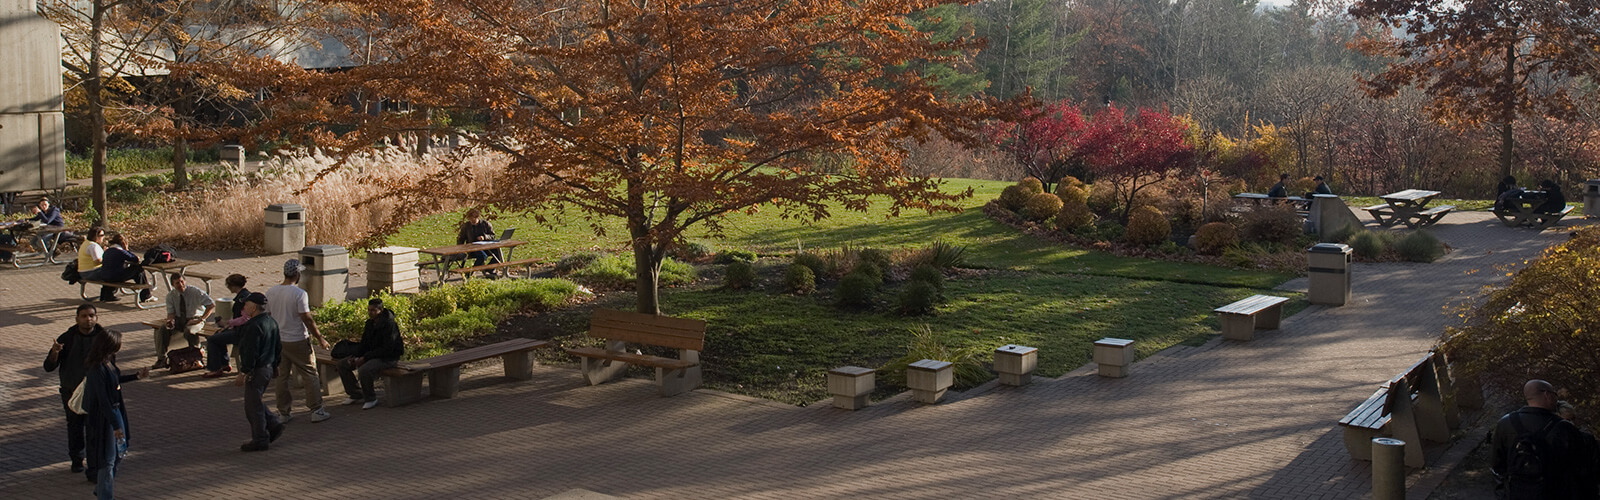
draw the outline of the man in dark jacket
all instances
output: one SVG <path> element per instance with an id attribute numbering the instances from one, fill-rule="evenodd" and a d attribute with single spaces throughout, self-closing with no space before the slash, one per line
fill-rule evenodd
<path id="1" fill-rule="evenodd" d="M 277 322 L 265 311 L 266 297 L 260 293 L 252 293 L 246 299 L 243 311 L 250 319 L 241 326 L 237 349 L 240 353 L 239 370 L 235 385 L 245 387 L 244 396 L 245 411 L 251 430 L 251 440 L 241 445 L 240 449 L 247 452 L 267 450 L 269 443 L 276 440 L 282 433 L 284 426 L 273 412 L 269 411 L 262 398 L 274 374 L 282 350 Z"/>
<path id="2" fill-rule="evenodd" d="M 72 394 L 83 380 L 86 370 L 84 362 L 95 336 L 105 334 L 105 329 L 97 323 L 97 309 L 91 304 L 82 304 L 77 308 L 76 323 L 56 339 L 43 365 L 45 372 L 57 372 L 60 380 L 59 392 L 66 417 L 69 454 L 72 472 L 83 472 L 85 439 L 84 428 L 84 416 L 73 412 L 67 405 Z"/>
<path id="3" fill-rule="evenodd" d="M 1506 415 L 1499 421 L 1492 434 L 1491 468 L 1505 499 L 1590 499 L 1596 496 L 1595 478 L 1587 472 L 1595 458 L 1595 439 L 1555 413 L 1559 405 L 1557 393 L 1551 384 L 1542 380 L 1530 380 L 1523 386 L 1527 406 Z"/>
<path id="4" fill-rule="evenodd" d="M 348 398 L 344 404 L 363 404 L 363 409 L 371 409 L 378 404 L 374 385 L 376 374 L 382 370 L 396 366 L 404 351 L 403 341 L 393 311 L 383 307 L 382 299 L 371 299 L 368 308 L 369 318 L 366 322 L 357 352 L 351 356 L 338 360 L 338 366 Z"/>

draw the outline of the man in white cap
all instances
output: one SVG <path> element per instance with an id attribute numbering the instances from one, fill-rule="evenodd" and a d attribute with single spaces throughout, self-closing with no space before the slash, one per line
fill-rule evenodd
<path id="1" fill-rule="evenodd" d="M 290 377 L 298 378 L 304 386 L 306 407 L 312 411 L 311 422 L 316 423 L 332 417 L 323 407 L 320 379 L 309 337 L 314 337 L 325 350 L 329 345 L 318 329 L 309 308 L 309 299 L 306 291 L 296 286 L 305 267 L 296 259 L 289 259 L 283 266 L 284 281 L 280 285 L 270 288 L 265 294 L 267 311 L 278 321 L 282 352 L 274 381 L 276 402 L 282 423 L 291 420 L 293 398 L 290 388 Z"/>

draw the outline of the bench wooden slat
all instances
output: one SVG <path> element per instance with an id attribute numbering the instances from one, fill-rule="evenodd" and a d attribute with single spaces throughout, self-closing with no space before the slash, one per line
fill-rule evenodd
<path id="1" fill-rule="evenodd" d="M 139 290 L 152 289 L 154 285 L 146 284 L 141 284 L 126 282 L 117 283 L 97 281 L 80 281 L 90 285 L 95 285 L 119 288 L 124 289 Z"/>
<path id="2" fill-rule="evenodd" d="M 694 367 L 699 363 L 681 360 L 627 352 L 609 351 L 605 349 L 588 347 L 589 348 L 566 348 L 567 353 L 577 356 L 592 358 L 608 359 L 638 365 L 671 369 L 680 369 Z"/>
<path id="3" fill-rule="evenodd" d="M 1387 210 L 1392 208 L 1389 204 L 1386 203 L 1382 204 L 1374 205 L 1362 208 L 1362 210 L 1371 212 L 1374 211 L 1378 211 Z"/>
<path id="4" fill-rule="evenodd" d="M 1447 213 L 1456 207 L 1452 205 L 1444 205 L 1430 208 L 1419 213 L 1418 215 L 1432 215 L 1444 213 Z"/>
<path id="5" fill-rule="evenodd" d="M 1384 411 L 1390 385 L 1386 384 L 1377 391 L 1338 422 L 1341 425 L 1373 429 L 1381 428 L 1380 420 L 1386 420 Z"/>
<path id="6" fill-rule="evenodd" d="M 515 352 L 541 348 L 549 346 L 549 342 L 531 339 L 520 338 L 498 343 L 476 347 L 444 354 L 430 358 L 415 361 L 405 364 L 406 369 L 413 371 L 419 371 L 428 369 L 449 367 L 496 357 Z"/>
<path id="7" fill-rule="evenodd" d="M 596 309 L 592 315 L 589 333 L 590 337 L 698 351 L 703 349 L 706 323 L 700 320 L 662 316 L 606 309 Z"/>
<path id="8" fill-rule="evenodd" d="M 1283 303 L 1289 300 L 1284 297 L 1280 297 L 1264 295 L 1255 295 L 1216 309 L 1213 312 L 1228 314 L 1244 314 L 1249 315 L 1254 314 L 1266 309 Z"/>

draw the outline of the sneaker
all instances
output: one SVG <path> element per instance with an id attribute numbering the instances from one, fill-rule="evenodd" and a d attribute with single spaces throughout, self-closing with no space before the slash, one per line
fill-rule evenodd
<path id="1" fill-rule="evenodd" d="M 269 431 L 269 442 L 275 442 L 282 434 L 285 428 L 285 426 L 281 423 L 276 426 L 268 429 Z"/>
<path id="2" fill-rule="evenodd" d="M 318 423 L 327 420 L 333 416 L 324 409 L 320 408 L 313 412 L 312 413 L 311 423 Z"/>
<path id="3" fill-rule="evenodd" d="M 292 411 L 280 411 L 278 415 L 279 415 L 280 425 L 285 424 L 290 422 L 292 418 Z"/>
<path id="4" fill-rule="evenodd" d="M 363 410 L 371 409 L 379 405 L 379 403 L 376 399 L 371 401 L 366 401 L 363 405 Z"/>
<path id="5" fill-rule="evenodd" d="M 84 472 L 85 468 L 82 459 L 74 459 L 71 464 L 71 472 L 77 473 L 80 472 Z"/>
<path id="6" fill-rule="evenodd" d="M 356 397 L 347 397 L 347 399 L 341 404 L 346 405 L 350 405 L 361 404 L 365 401 L 363 399 Z"/>
<path id="7" fill-rule="evenodd" d="M 267 451 L 270 446 L 266 443 L 260 443 L 252 441 L 245 443 L 240 446 L 240 451 L 246 452 Z"/>

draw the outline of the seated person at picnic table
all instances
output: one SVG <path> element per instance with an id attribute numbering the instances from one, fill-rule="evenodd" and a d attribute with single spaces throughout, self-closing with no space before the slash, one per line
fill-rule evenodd
<path id="1" fill-rule="evenodd" d="M 395 367 L 404 352 L 404 345 L 393 311 L 383 307 L 382 299 L 370 299 L 368 309 L 369 317 L 364 326 L 362 337 L 355 353 L 348 357 L 340 358 L 337 363 L 348 398 L 344 404 L 363 404 L 363 409 L 370 409 L 378 405 L 374 384 L 377 373 L 385 369 Z"/>
<path id="2" fill-rule="evenodd" d="M 25 220 L 38 226 L 65 226 L 65 221 L 59 209 L 51 205 L 47 197 L 40 199 L 37 205 L 31 208 L 33 216 Z M 44 237 L 39 234 L 34 234 L 31 241 L 35 250 L 40 252 L 51 250 L 46 247 Z M 10 233 L 0 234 L 0 244 L 14 245 L 18 242 Z M 0 260 L 9 261 L 14 257 L 10 251 L 0 251 Z M 76 238 L 68 232 L 61 232 L 58 238 L 72 239 Z"/>
<path id="3" fill-rule="evenodd" d="M 99 227 L 92 227 L 87 234 L 84 242 L 79 247 L 76 260 L 71 263 L 69 268 L 63 272 L 62 277 L 70 285 L 82 280 L 82 274 L 96 270 L 100 267 L 104 252 L 101 242 L 104 237 L 104 230 Z"/>
<path id="4" fill-rule="evenodd" d="M 157 359 L 151 370 L 159 369 L 168 367 L 167 354 L 171 336 L 182 332 L 188 347 L 198 347 L 198 333 L 203 330 L 205 321 L 214 311 L 214 302 L 201 288 L 186 284 L 186 278 L 182 273 L 170 275 L 171 290 L 166 299 L 166 309 L 167 315 L 163 326 L 155 329 L 155 343 Z"/>
<path id="5" fill-rule="evenodd" d="M 466 214 L 466 220 L 462 225 L 458 234 L 457 245 L 466 244 L 470 242 L 491 241 L 496 239 L 494 229 L 488 221 L 481 218 L 481 211 L 475 208 L 469 210 Z M 494 249 L 487 251 L 471 251 L 466 255 L 474 259 L 474 266 L 484 265 L 486 259 L 492 256 L 495 262 L 503 262 L 504 259 L 499 249 Z M 484 271 L 485 277 L 493 278 L 494 274 L 490 271 Z"/>
<path id="6" fill-rule="evenodd" d="M 1507 175 L 1497 185 L 1496 205 L 1500 210 L 1517 211 L 1516 202 L 1520 198 L 1525 191 L 1516 184 L 1516 179 L 1512 176 Z"/>
<path id="7" fill-rule="evenodd" d="M 147 284 L 147 279 L 140 263 L 140 258 L 127 249 L 125 237 L 119 233 L 110 237 L 109 246 L 104 250 L 100 267 L 88 273 L 83 273 L 81 277 L 82 281 L 92 281 L 108 283 L 122 283 L 130 280 L 136 284 Z M 116 294 L 116 288 L 103 286 L 100 297 L 102 302 L 111 302 L 119 300 Z M 152 299 L 150 289 L 141 289 L 139 295 L 139 301 L 147 301 Z"/>
<path id="8" fill-rule="evenodd" d="M 1289 175 L 1285 173 L 1279 175 L 1279 181 L 1270 188 L 1266 194 L 1268 197 L 1275 198 L 1284 198 L 1288 197 L 1287 189 L 1286 185 Z"/>
<path id="9" fill-rule="evenodd" d="M 1312 179 L 1317 183 L 1312 194 L 1319 194 L 1330 195 L 1334 194 L 1333 192 L 1321 175 L 1317 175 Z"/>
<path id="10" fill-rule="evenodd" d="M 237 343 L 239 335 L 238 328 L 250 319 L 244 314 L 245 304 L 251 293 L 245 286 L 248 278 L 240 274 L 231 274 L 224 280 L 229 291 L 235 294 L 231 311 L 232 320 L 217 319 L 219 331 L 208 338 L 206 344 L 207 355 L 204 378 L 216 378 L 222 376 L 233 369 L 229 366 L 228 346 Z"/>
<path id="11" fill-rule="evenodd" d="M 1541 181 L 1540 186 L 1544 193 L 1544 202 L 1534 209 L 1538 212 L 1548 214 L 1554 214 L 1561 213 L 1566 207 L 1566 201 L 1563 193 L 1559 185 L 1551 180 L 1548 179 Z"/>

